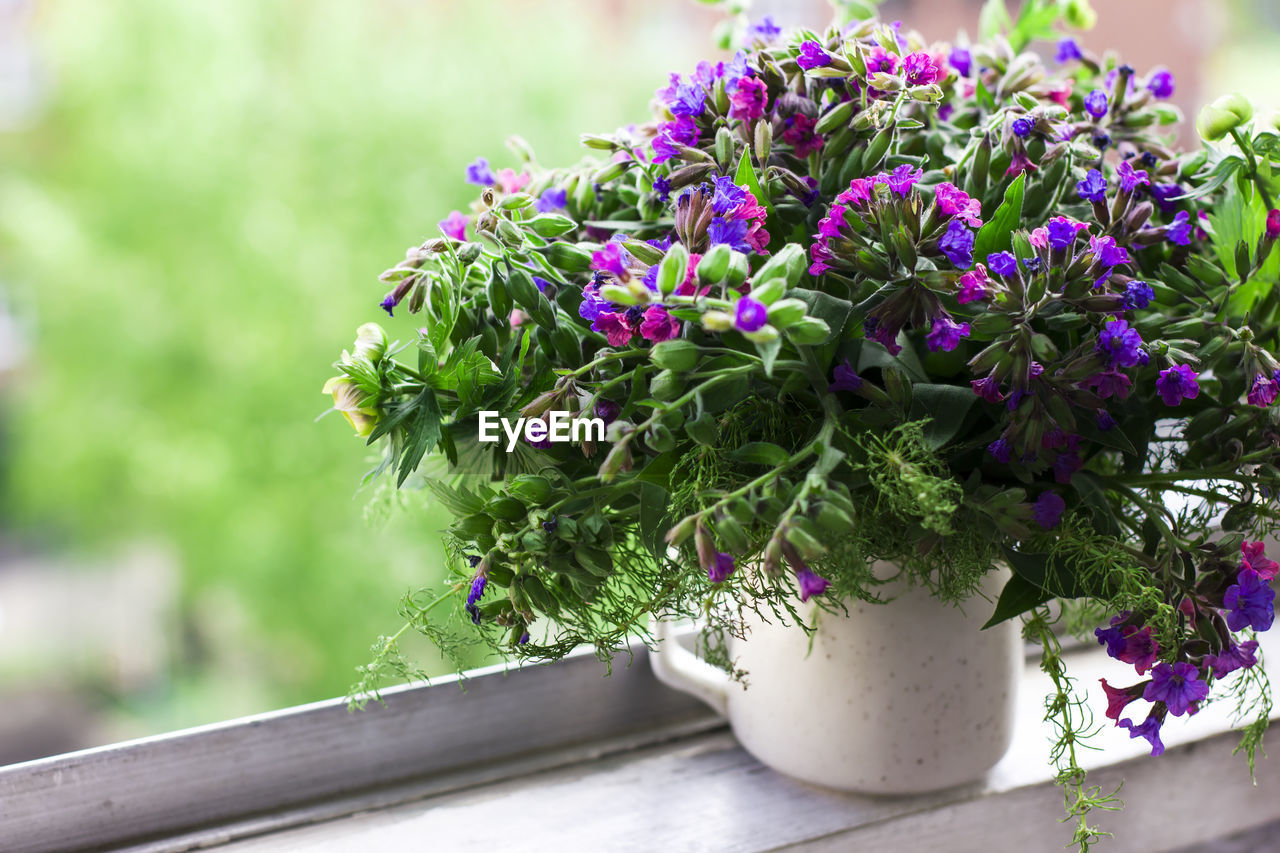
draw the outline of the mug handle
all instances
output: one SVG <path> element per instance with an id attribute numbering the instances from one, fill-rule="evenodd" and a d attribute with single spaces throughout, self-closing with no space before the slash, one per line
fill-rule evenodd
<path id="1" fill-rule="evenodd" d="M 650 616 L 650 631 L 656 642 L 649 655 L 651 670 L 657 679 L 668 686 L 689 694 L 705 703 L 721 716 L 728 716 L 728 693 L 731 682 L 729 676 L 721 670 L 709 664 L 681 644 L 670 621 Z"/>

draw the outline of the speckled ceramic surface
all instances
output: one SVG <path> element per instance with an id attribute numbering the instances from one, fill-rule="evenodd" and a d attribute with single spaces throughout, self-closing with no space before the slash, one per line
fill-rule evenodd
<path id="1" fill-rule="evenodd" d="M 1018 675 L 1022 668 L 1022 647 L 1017 620 L 980 631 L 1007 576 L 1006 570 L 988 574 L 982 590 L 989 600 L 973 597 L 963 610 L 940 603 L 922 589 L 910 589 L 888 605 L 850 604 L 848 617 L 822 613 L 811 650 L 806 633 L 789 624 L 754 622 L 749 636 L 732 647 L 737 665 L 748 672 L 746 688 L 731 684 L 721 696 L 709 696 L 706 672 L 691 676 L 702 684 L 681 684 L 683 673 L 672 674 L 664 663 L 654 663 L 660 678 L 695 692 L 723 709 L 743 746 L 765 764 L 804 781 L 872 794 L 914 793 L 948 787 L 979 778 L 1000 759 L 1011 741 Z"/>

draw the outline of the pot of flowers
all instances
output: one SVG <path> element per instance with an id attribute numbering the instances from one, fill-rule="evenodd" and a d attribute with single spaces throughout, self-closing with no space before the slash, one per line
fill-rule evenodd
<path id="1" fill-rule="evenodd" d="M 783 34 L 767 20 L 743 29 L 741 51 L 671 78 L 657 93 L 652 122 L 582 139 L 600 157 L 572 168 L 543 168 L 517 139 L 518 168 L 468 167 L 480 198 L 385 273 L 384 310 L 414 323 L 396 344 L 375 324 L 364 325 L 324 391 L 383 458 L 373 475 L 425 490 L 456 517 L 445 536 L 455 577 L 440 596 L 405 600 L 407 623 L 443 640 L 434 609 L 453 603 L 492 647 L 518 659 L 553 660 L 587 644 L 605 656 L 636 636 L 667 637 L 672 618 L 702 620 L 702 660 L 670 647 L 654 656 L 655 672 L 726 711 L 747 747 L 781 770 L 831 786 L 904 792 L 975 779 L 1008 744 L 1019 630 L 1042 646 L 1059 740 L 1054 755 L 1083 846 L 1096 837 L 1087 812 L 1116 798 L 1086 785 L 1075 751 L 1087 713 L 1060 656 L 1057 623 L 1070 622 L 1136 670 L 1132 683 L 1107 684 L 1107 717 L 1161 753 L 1160 732 L 1217 692 L 1234 692 L 1254 715 L 1242 742 L 1251 759 L 1271 710 L 1252 634 L 1271 627 L 1276 567 L 1260 543 L 1274 533 L 1280 457 L 1276 415 L 1280 212 L 1273 207 L 1280 136 L 1235 95 L 1213 102 L 1196 124 L 1205 145 L 1177 147 L 1172 75 L 1090 55 L 1064 37 L 1050 63 L 1026 48 L 1087 16 L 1083 4 L 1032 0 L 1015 21 L 988 14 L 982 44 L 943 44 L 851 12 L 826 31 Z M 405 670 L 394 639 L 384 639 L 367 674 Z"/>

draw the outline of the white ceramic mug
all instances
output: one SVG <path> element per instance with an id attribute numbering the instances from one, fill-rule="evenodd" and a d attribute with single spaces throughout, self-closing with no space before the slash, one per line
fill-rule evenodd
<path id="1" fill-rule="evenodd" d="M 655 675 L 666 684 L 701 698 L 727 718 L 743 747 L 768 766 L 802 780 L 834 788 L 874 794 L 907 794 L 944 788 L 978 779 L 1002 757 L 1012 738 L 1018 680 L 1024 664 L 1018 619 L 981 631 L 1008 574 L 1005 568 L 986 575 L 979 594 L 959 608 L 939 602 L 923 588 L 908 588 L 887 604 L 849 603 L 848 615 L 821 612 L 812 645 L 803 629 L 775 620 L 769 624 L 752 614 L 747 639 L 730 641 L 735 666 L 746 671 L 745 688 L 680 644 L 668 622 L 655 621 L 652 629 L 660 647 L 650 657 Z M 808 619 L 814 611 L 812 602 L 799 610 Z"/>

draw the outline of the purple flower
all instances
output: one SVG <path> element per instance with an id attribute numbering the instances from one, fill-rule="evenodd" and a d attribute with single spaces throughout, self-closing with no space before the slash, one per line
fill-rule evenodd
<path id="1" fill-rule="evenodd" d="M 772 41 L 776 37 L 781 34 L 782 30 L 774 21 L 772 16 L 766 15 L 756 22 L 750 25 L 747 31 L 749 36 L 753 38 L 758 38 L 766 42 Z"/>
<path id="2" fill-rule="evenodd" d="M 598 399 L 594 405 L 595 414 L 603 420 L 606 425 L 611 423 L 617 419 L 621 411 L 621 406 L 617 403 L 613 401 L 605 399 Z"/>
<path id="3" fill-rule="evenodd" d="M 1175 77 L 1168 69 L 1159 69 L 1150 76 L 1147 85 L 1148 90 L 1156 97 L 1163 99 L 1171 97 L 1175 90 Z"/>
<path id="4" fill-rule="evenodd" d="M 1107 113 L 1108 107 L 1108 99 L 1106 93 L 1101 89 L 1093 89 L 1084 99 L 1084 106 L 1086 111 L 1096 119 L 1100 119 Z"/>
<path id="5" fill-rule="evenodd" d="M 1265 236 L 1269 239 L 1275 239 L 1280 238 L 1280 209 L 1271 209 L 1268 214 L 1265 226 Z"/>
<path id="6" fill-rule="evenodd" d="M 474 624 L 480 625 L 480 615 L 478 603 L 485 591 L 487 580 L 485 576 L 481 574 L 477 574 L 472 581 L 465 605 L 465 609 Z"/>
<path id="7" fill-rule="evenodd" d="M 1100 170 L 1096 169 L 1090 169 L 1083 180 L 1079 181 L 1076 186 L 1077 192 L 1081 198 L 1093 202 L 1105 202 L 1107 183 Z"/>
<path id="8" fill-rule="evenodd" d="M 1007 464 L 1011 461 L 1012 455 L 1012 448 L 1008 440 L 1001 438 L 989 444 L 987 450 L 997 461 L 1003 464 Z"/>
<path id="9" fill-rule="evenodd" d="M 913 169 L 910 164 L 902 164 L 888 173 L 882 173 L 876 177 L 875 182 L 886 184 L 892 192 L 901 197 L 906 197 L 914 185 L 923 175 L 923 171 L 920 167 Z"/>
<path id="10" fill-rule="evenodd" d="M 746 238 L 751 224 L 746 220 L 727 219 L 718 216 L 713 218 L 707 232 L 708 240 L 711 245 L 724 244 L 729 246 L 733 250 L 748 254 L 753 250 Z"/>
<path id="11" fill-rule="evenodd" d="M 745 201 L 747 197 L 747 190 L 736 185 L 732 177 L 723 176 L 715 178 L 712 200 L 712 207 L 715 213 L 723 216 L 730 213 Z"/>
<path id="12" fill-rule="evenodd" d="M 980 218 L 981 212 L 981 204 L 980 200 L 972 198 L 964 191 L 949 183 L 942 183 L 935 188 L 935 198 L 938 209 L 944 215 L 957 217 L 972 227 L 979 227 L 983 224 Z"/>
<path id="13" fill-rule="evenodd" d="M 934 62 L 931 56 L 925 52 L 914 52 L 903 58 L 902 66 L 907 82 L 911 85 L 929 85 L 943 78 L 944 73 Z"/>
<path id="14" fill-rule="evenodd" d="M 627 267 L 630 259 L 629 253 L 617 243 L 610 241 L 599 250 L 593 253 L 591 266 L 594 270 L 611 273 L 617 277 L 625 279 L 629 275 Z"/>
<path id="15" fill-rule="evenodd" d="M 714 583 L 721 583 L 729 578 L 735 570 L 735 562 L 733 557 L 729 554 L 722 552 L 717 552 L 715 558 L 714 564 L 707 569 L 709 580 Z"/>
<path id="16" fill-rule="evenodd" d="M 680 74 L 670 74 L 669 85 L 657 93 L 660 102 L 666 106 L 673 116 L 690 118 L 702 115 L 705 109 L 706 90 L 694 79 L 685 80 Z"/>
<path id="17" fill-rule="evenodd" d="M 1104 356 L 1111 366 L 1130 367 L 1137 365 L 1141 359 L 1142 349 L 1142 340 L 1138 332 L 1130 327 L 1127 321 L 1117 319 L 1108 321 L 1098 336 L 1096 350 Z"/>
<path id="18" fill-rule="evenodd" d="M 926 343 L 931 351 L 954 351 L 962 339 L 970 334 L 970 323 L 956 323 L 947 313 L 942 313 L 933 317 L 930 330 L 926 336 Z"/>
<path id="19" fill-rule="evenodd" d="M 565 189 L 557 187 L 550 187 L 542 192 L 534 206 L 540 212 L 546 213 L 565 208 L 567 201 L 567 193 Z"/>
<path id="20" fill-rule="evenodd" d="M 800 595 L 801 601 L 807 601 L 812 597 L 823 594 L 830 585 L 829 581 L 815 573 L 808 566 L 803 566 L 795 572 L 800 588 Z"/>
<path id="21" fill-rule="evenodd" d="M 492 171 L 486 158 L 481 157 L 466 167 L 465 173 L 466 181 L 470 183 L 485 186 L 492 185 L 496 179 Z"/>
<path id="22" fill-rule="evenodd" d="M 1106 409 L 1099 409 L 1095 415 L 1095 424 L 1099 430 L 1105 432 L 1115 428 L 1117 423 L 1112 415 Z"/>
<path id="23" fill-rule="evenodd" d="M 1154 291 L 1148 283 L 1138 280 L 1132 280 L 1126 284 L 1124 299 L 1125 310 L 1144 309 L 1151 303 L 1155 296 Z"/>
<path id="24" fill-rule="evenodd" d="M 1064 37 L 1058 41 L 1055 58 L 1058 63 L 1063 64 L 1071 61 L 1083 59 L 1083 55 L 1079 46 L 1075 39 L 1068 37 Z"/>
<path id="25" fill-rule="evenodd" d="M 532 280 L 533 282 L 540 292 L 545 293 L 550 283 L 549 281 L 538 276 L 532 276 Z"/>
<path id="26" fill-rule="evenodd" d="M 967 272 L 960 276 L 957 282 L 959 286 L 957 297 L 958 304 L 966 304 L 985 299 L 989 296 L 987 285 L 989 280 L 986 269 L 983 265 L 979 264 L 972 270 Z"/>
<path id="27" fill-rule="evenodd" d="M 829 261 L 833 260 L 833 256 L 829 248 L 822 237 L 810 246 L 810 257 L 812 262 L 809 268 L 810 275 L 818 276 L 825 272 L 831 268 Z"/>
<path id="28" fill-rule="evenodd" d="M 987 263 L 991 271 L 999 275 L 1009 277 L 1017 274 L 1017 260 L 1011 252 L 1005 251 L 990 254 L 987 259 Z"/>
<path id="29" fill-rule="evenodd" d="M 1257 374 L 1247 396 L 1247 400 L 1249 404 L 1262 408 L 1268 407 L 1274 403 L 1280 390 L 1280 386 L 1274 378 Z"/>
<path id="30" fill-rule="evenodd" d="M 1031 120 L 1025 117 L 1021 117 L 1016 119 L 1012 122 L 1011 129 L 1014 135 L 1020 138 L 1024 138 L 1030 135 L 1034 126 Z"/>
<path id="31" fill-rule="evenodd" d="M 612 311 L 612 303 L 600 297 L 598 284 L 590 283 L 583 288 L 583 297 L 579 310 L 579 315 L 584 319 L 593 323 L 598 319 L 602 312 Z"/>
<path id="32" fill-rule="evenodd" d="M 1188 211 L 1183 210 L 1178 212 L 1173 221 L 1165 229 L 1166 236 L 1170 242 L 1184 246 L 1189 245 L 1192 228 Z"/>
<path id="33" fill-rule="evenodd" d="M 467 216 L 454 209 L 444 220 L 441 220 L 437 225 L 446 236 L 456 240 L 462 241 L 466 241 L 466 230 L 469 220 Z"/>
<path id="34" fill-rule="evenodd" d="M 1046 226 L 1048 245 L 1055 249 L 1065 250 L 1073 244 L 1078 234 L 1082 230 L 1087 229 L 1087 224 L 1076 222 L 1065 216 L 1058 216 L 1049 220 Z"/>
<path id="35" fill-rule="evenodd" d="M 975 243 L 974 233 L 962 222 L 953 218 L 949 223 L 947 229 L 939 241 L 939 247 L 944 254 L 955 267 L 962 270 L 967 270 L 973 263 L 972 251 Z"/>
<path id="36" fill-rule="evenodd" d="M 664 307 L 659 305 L 653 305 L 645 310 L 640 328 L 641 336 L 654 343 L 670 340 L 678 336 L 680 332 L 680 322 L 672 317 Z"/>
<path id="37" fill-rule="evenodd" d="M 965 77 L 969 76 L 972 69 L 972 56 L 970 51 L 966 47 L 955 46 L 951 51 L 948 58 L 949 64 L 954 68 L 960 76 Z"/>
<path id="38" fill-rule="evenodd" d="M 861 388 L 863 381 L 858 375 L 848 359 L 844 359 L 842 363 L 835 366 L 833 373 L 833 380 L 829 386 L 829 392 L 844 391 L 856 392 Z"/>
<path id="39" fill-rule="evenodd" d="M 992 403 L 998 403 L 1003 402 L 1004 396 L 1000 391 L 998 380 L 993 375 L 989 375 L 979 380 L 971 380 L 971 387 L 975 394 L 987 402 Z"/>
<path id="40" fill-rule="evenodd" d="M 766 84 L 761 79 L 745 77 L 740 79 L 736 88 L 730 97 L 730 117 L 747 121 L 753 121 L 763 117 L 767 104 L 768 96 Z"/>
<path id="41" fill-rule="evenodd" d="M 795 155 L 801 158 L 807 157 L 811 153 L 821 148 L 824 143 L 824 137 L 816 133 L 814 129 L 817 120 L 802 113 L 797 113 L 783 121 L 784 129 L 781 135 L 782 141 L 793 146 Z"/>
<path id="42" fill-rule="evenodd" d="M 1244 568 L 1237 573 L 1236 583 L 1228 587 L 1224 595 L 1223 604 L 1227 612 L 1227 624 L 1233 632 L 1249 627 L 1256 631 L 1265 631 L 1270 628 L 1274 617 L 1274 605 L 1275 591 L 1259 573 L 1250 568 Z"/>
<path id="43" fill-rule="evenodd" d="M 1176 204 L 1173 199 L 1183 194 L 1182 188 L 1176 184 L 1154 184 L 1149 188 L 1149 192 L 1163 212 L 1169 213 L 1176 209 Z"/>
<path id="44" fill-rule="evenodd" d="M 1154 708 L 1142 724 L 1136 725 L 1129 719 L 1118 720 L 1117 725 L 1130 731 L 1130 738 L 1141 737 L 1147 739 L 1152 746 L 1151 756 L 1160 756 L 1164 750 L 1164 746 L 1160 739 L 1160 732 L 1161 720 Z"/>
<path id="45" fill-rule="evenodd" d="M 1197 373 L 1186 364 L 1178 364 L 1161 371 L 1156 382 L 1156 390 L 1166 405 L 1171 406 L 1176 406 L 1184 399 L 1194 399 L 1199 395 L 1200 389 L 1197 380 Z"/>
<path id="46" fill-rule="evenodd" d="M 1087 387 L 1093 388 L 1096 394 L 1104 400 L 1114 396 L 1121 400 L 1127 397 L 1132 383 L 1128 376 L 1115 370 L 1107 370 L 1093 375 L 1086 379 L 1083 384 Z"/>
<path id="47" fill-rule="evenodd" d="M 1150 184 L 1147 171 L 1143 170 L 1135 170 L 1129 160 L 1123 160 L 1116 169 L 1122 191 L 1130 194 L 1139 186 Z"/>
<path id="48" fill-rule="evenodd" d="M 891 74 L 896 72 L 897 66 L 897 57 L 879 46 L 868 51 L 865 60 L 868 75 L 880 72 Z"/>
<path id="49" fill-rule="evenodd" d="M 1252 541 L 1245 540 L 1241 545 L 1242 556 L 1241 561 L 1241 566 L 1250 568 L 1266 580 L 1274 579 L 1280 571 L 1280 563 L 1265 557 L 1265 543 L 1261 541 Z"/>
<path id="50" fill-rule="evenodd" d="M 856 178 L 851 180 L 849 188 L 841 192 L 836 198 L 837 202 L 848 205 L 860 205 L 869 201 L 873 194 L 875 184 L 873 180 L 868 178 Z"/>
<path id="51" fill-rule="evenodd" d="M 1237 670 L 1251 668 L 1257 664 L 1256 652 L 1258 645 L 1257 640 L 1251 640 L 1238 644 L 1233 644 L 1220 655 L 1207 655 L 1204 662 L 1212 668 L 1215 678 L 1220 679 Z"/>
<path id="52" fill-rule="evenodd" d="M 1151 681 L 1146 687 L 1143 694 L 1145 700 L 1153 702 L 1163 702 L 1174 716 L 1182 716 L 1196 703 L 1202 701 L 1208 696 L 1209 687 L 1206 682 L 1199 680 L 1200 673 L 1196 666 L 1185 662 L 1178 662 L 1171 665 L 1163 662 L 1153 666 Z"/>
<path id="53" fill-rule="evenodd" d="M 797 63 L 801 68 L 806 70 L 818 67 L 824 67 L 830 65 L 832 59 L 817 41 L 806 41 L 802 43 L 800 52 L 797 58 Z"/>
<path id="54" fill-rule="evenodd" d="M 767 307 L 762 303 L 748 296 L 744 296 L 738 300 L 735 315 L 735 327 L 744 332 L 756 332 L 767 323 Z"/>
<path id="55" fill-rule="evenodd" d="M 541 526 L 546 533 L 553 533 L 558 529 L 559 523 L 559 519 L 557 515 L 549 520 L 542 522 Z"/>
<path id="56" fill-rule="evenodd" d="M 900 326 L 881 324 L 877 316 L 868 316 L 863 323 L 864 336 L 868 339 L 880 343 L 892 356 L 901 353 L 901 347 L 896 341 L 900 330 Z"/>
<path id="57" fill-rule="evenodd" d="M 665 203 L 669 202 L 672 186 L 670 181 L 666 176 L 660 175 L 653 180 L 653 190 L 657 195 L 660 202 Z"/>
<path id="58" fill-rule="evenodd" d="M 1048 530 L 1056 527 L 1059 523 L 1066 506 L 1064 499 L 1056 493 L 1051 491 L 1045 491 L 1038 497 L 1032 508 L 1032 514 L 1034 519 L 1043 529 Z"/>
<path id="59" fill-rule="evenodd" d="M 1131 261 L 1127 250 L 1118 246 L 1112 237 L 1102 237 L 1092 236 L 1090 240 L 1090 251 L 1095 257 L 1097 263 L 1106 268 L 1110 268 Z"/>

